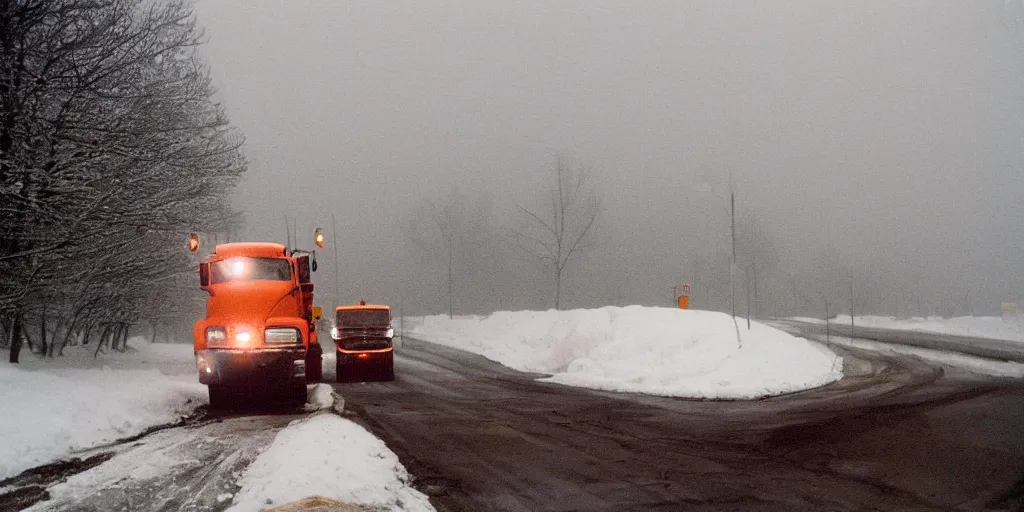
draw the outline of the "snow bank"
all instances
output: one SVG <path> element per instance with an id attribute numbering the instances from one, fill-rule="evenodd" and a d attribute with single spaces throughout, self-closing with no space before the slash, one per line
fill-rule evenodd
<path id="1" fill-rule="evenodd" d="M 972 337 L 995 339 L 1024 342 L 1024 323 L 1009 321 L 1005 321 L 1000 317 L 975 317 L 971 316 L 947 318 L 937 317 L 917 317 L 909 319 L 899 320 L 893 317 L 877 316 L 855 316 L 855 326 L 887 329 L 916 331 Z M 850 315 L 839 315 L 831 322 L 842 325 L 850 325 Z M 820 319 L 817 323 L 824 323 Z"/>
<path id="2" fill-rule="evenodd" d="M 241 489 L 236 495 L 231 510 L 254 511 L 295 501 L 312 496 L 321 496 L 363 506 L 380 507 L 390 510 L 433 511 L 427 497 L 410 486 L 408 474 L 395 455 L 380 441 L 360 426 L 332 414 L 319 414 L 307 419 L 298 420 L 279 432 L 274 441 L 246 470 L 239 482 Z"/>
<path id="3" fill-rule="evenodd" d="M 825 347 L 756 322 L 748 331 L 745 320 L 740 325 L 742 348 L 737 343 L 735 326 L 732 317 L 716 312 L 630 306 L 586 310 L 498 312 L 486 317 L 463 317 L 431 316 L 409 321 L 405 331 L 411 336 L 477 353 L 517 370 L 553 374 L 546 381 L 589 388 L 673 396 L 724 399 L 748 399 L 791 392 L 820 386 L 842 378 L 842 359 Z"/>
<path id="4" fill-rule="evenodd" d="M 93 358 L 90 348 L 69 347 L 67 357 L 43 361 L 38 356 L 23 351 L 20 365 L 0 364 L 0 402 L 5 412 L 0 419 L 0 479 L 11 477 L 26 469 L 67 456 L 74 451 L 107 443 L 137 434 L 152 426 L 174 422 L 206 401 L 206 388 L 197 382 L 194 373 L 168 375 L 145 362 L 151 359 L 173 367 L 193 368 L 191 345 L 152 345 L 136 341 L 134 350 L 108 358 Z M 97 368 L 72 368 L 76 364 Z"/>
<path id="5" fill-rule="evenodd" d="M 322 383 L 316 383 L 308 387 L 308 399 L 303 409 L 309 412 L 327 409 L 331 409 L 340 415 L 344 407 L 344 401 L 342 397 L 335 392 L 330 384 Z"/>

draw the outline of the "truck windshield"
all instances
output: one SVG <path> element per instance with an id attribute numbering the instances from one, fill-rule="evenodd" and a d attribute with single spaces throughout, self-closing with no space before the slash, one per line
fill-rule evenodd
<path id="1" fill-rule="evenodd" d="M 211 283 L 220 283 L 230 281 L 262 280 L 285 281 L 291 281 L 289 260 L 278 258 L 258 258 L 236 257 L 221 261 L 213 262 L 211 266 Z"/>
<path id="2" fill-rule="evenodd" d="M 390 312 L 387 310 L 342 310 L 337 312 L 337 328 L 384 327 L 390 326 Z"/>

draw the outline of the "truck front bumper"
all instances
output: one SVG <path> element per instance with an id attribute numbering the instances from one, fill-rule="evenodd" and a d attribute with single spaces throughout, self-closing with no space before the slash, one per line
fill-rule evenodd
<path id="1" fill-rule="evenodd" d="M 354 351 L 346 352 L 338 351 L 337 356 L 338 361 L 344 365 L 348 364 L 355 365 L 371 365 L 390 364 L 393 359 L 393 350 L 387 349 L 388 350 L 366 351 Z"/>
<path id="2" fill-rule="evenodd" d="M 265 386 L 279 386 L 283 384 L 305 384 L 305 349 L 291 349 L 243 350 L 219 349 L 201 350 L 195 356 L 200 383 L 208 385 L 238 385 L 255 388 Z"/>

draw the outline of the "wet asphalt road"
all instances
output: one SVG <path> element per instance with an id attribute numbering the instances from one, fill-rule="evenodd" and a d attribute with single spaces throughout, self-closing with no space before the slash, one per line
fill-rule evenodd
<path id="1" fill-rule="evenodd" d="M 396 382 L 334 385 L 346 399 L 346 414 L 376 433 L 396 452 L 440 511 L 645 510 L 1022 510 L 1024 506 L 1024 384 L 1020 380 L 991 378 L 947 370 L 916 358 L 836 348 L 846 358 L 846 379 L 820 389 L 754 402 L 713 402 L 589 391 L 534 381 L 535 376 L 514 372 L 483 358 L 421 341 L 408 340 L 396 353 Z"/>
<path id="2" fill-rule="evenodd" d="M 911 356 L 837 348 L 844 357 L 846 378 L 823 388 L 759 401 L 714 402 L 599 392 L 544 383 L 474 355 L 420 341 L 408 340 L 397 350 L 395 382 L 333 384 L 346 400 L 346 416 L 365 425 L 394 450 L 439 511 L 774 510 L 1024 510 L 1024 381 L 992 378 L 939 366 Z M 80 460 L 40 468 L 0 483 L 0 510 L 17 510 L 35 503 L 33 510 L 222 510 L 229 505 L 241 472 L 286 424 L 306 414 L 300 411 L 254 411 L 209 415 L 202 410 L 184 424 L 79 454 Z M 817 338 L 815 328 L 787 323 L 781 326 Z M 906 341 L 906 334 L 881 334 L 882 341 Z M 333 382 L 333 364 L 325 364 L 325 378 Z"/>

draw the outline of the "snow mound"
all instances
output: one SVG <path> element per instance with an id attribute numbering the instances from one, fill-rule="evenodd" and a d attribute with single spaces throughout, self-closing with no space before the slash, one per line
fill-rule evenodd
<path id="1" fill-rule="evenodd" d="M 196 382 L 195 376 L 168 376 L 154 369 L 147 370 L 93 369 L 29 370 L 3 364 L 0 368 L 0 402 L 7 413 L 0 417 L 0 460 L 0 479 L 11 477 L 26 469 L 64 457 L 75 451 L 111 442 L 140 433 L 152 426 L 175 422 L 206 401 L 206 388 Z"/>
<path id="2" fill-rule="evenodd" d="M 341 396 L 337 394 L 329 384 L 323 383 L 317 383 L 309 387 L 308 395 L 309 397 L 304 407 L 305 411 L 316 411 L 320 410 L 331 409 L 340 414 L 343 410 L 343 406 L 344 402 Z"/>
<path id="3" fill-rule="evenodd" d="M 743 346 L 737 340 L 737 328 L 730 316 L 718 312 L 630 306 L 558 311 L 497 312 L 485 317 L 463 317 L 431 316 L 409 321 L 406 330 L 411 336 L 476 353 L 517 370 L 550 374 L 545 380 L 562 384 L 604 390 L 711 399 L 749 399 L 792 392 L 824 385 L 842 377 L 842 359 L 823 346 L 756 322 L 748 329 L 744 320 L 740 319 L 739 332 Z"/>
<path id="4" fill-rule="evenodd" d="M 379 507 L 389 510 L 434 511 L 427 497 L 410 486 L 409 476 L 395 454 L 390 451 L 384 443 L 356 424 L 332 414 L 317 414 L 310 418 L 296 421 L 277 434 L 274 441 L 245 471 L 239 483 L 241 489 L 235 496 L 231 510 L 252 511 L 267 509 L 313 496 L 324 497 L 362 506 Z"/>

